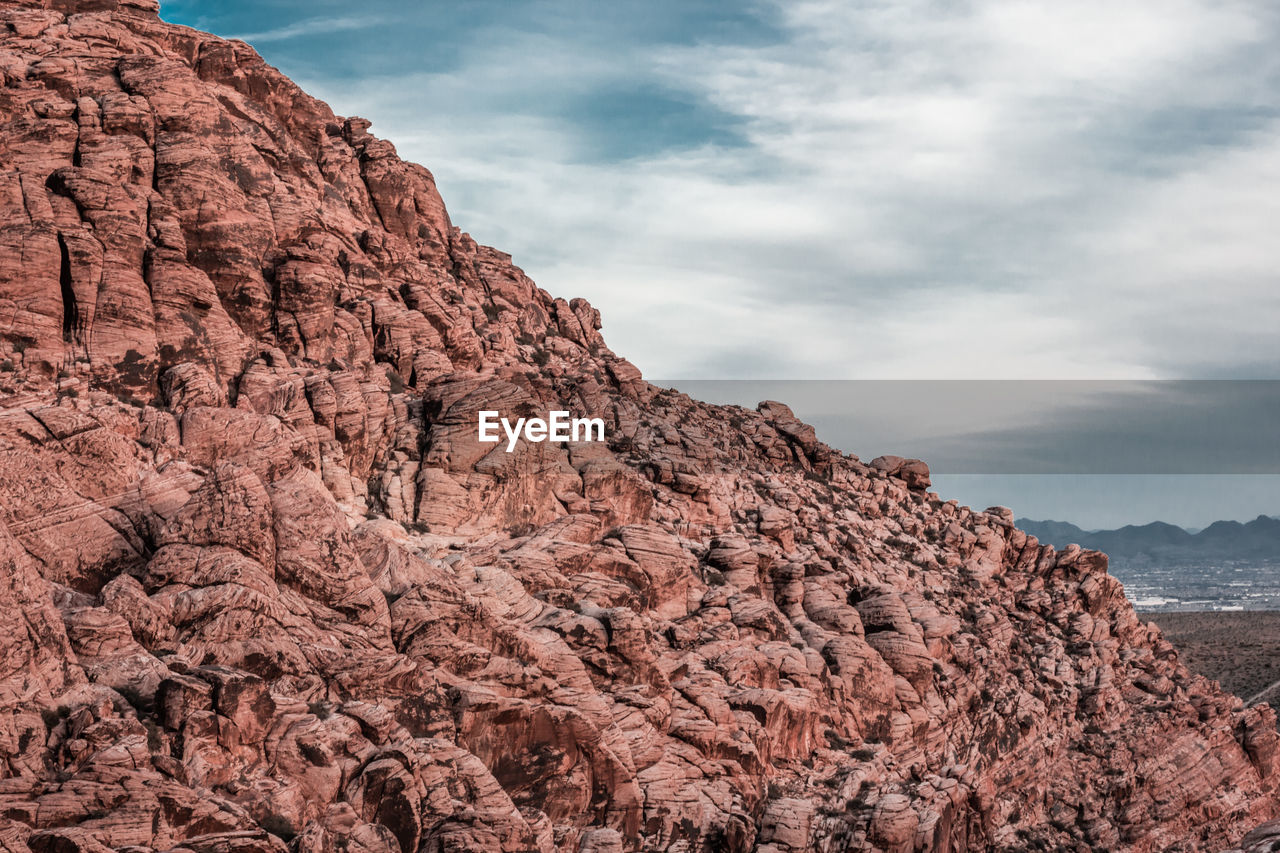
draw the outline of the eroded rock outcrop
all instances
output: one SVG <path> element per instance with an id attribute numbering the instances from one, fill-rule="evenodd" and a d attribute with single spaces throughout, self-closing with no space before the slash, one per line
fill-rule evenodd
<path id="1" fill-rule="evenodd" d="M 1016 529 L 1007 510 L 973 511 L 933 495 L 923 462 L 882 456 L 868 465 L 830 449 L 782 403 L 717 408 L 650 385 L 603 344 L 596 310 L 540 291 L 504 254 L 479 245 L 451 224 L 428 171 L 405 162 L 360 119 L 336 117 L 240 44 L 161 22 L 151 0 L 0 2 L 0 391 L 0 848 L 9 851 L 435 851 L 1215 849 L 1275 814 L 1276 719 L 1188 673 L 1155 627 L 1139 622 L 1099 554 L 1045 547 Z M 523 416 L 561 409 L 606 420 L 608 442 L 521 443 L 513 452 L 476 440 L 478 409 Z"/>

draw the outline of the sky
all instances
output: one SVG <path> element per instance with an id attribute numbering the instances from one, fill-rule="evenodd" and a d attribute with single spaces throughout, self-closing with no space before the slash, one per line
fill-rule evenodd
<path id="1" fill-rule="evenodd" d="M 1277 378 L 1280 366 L 1280 109 L 1280 6 L 1269 0 L 1029 0 L 785 2 L 486 0 L 449 4 L 300 0 L 169 1 L 163 17 L 251 43 L 271 62 L 344 115 L 362 115 L 406 157 L 432 169 L 456 225 L 507 252 L 545 289 L 565 297 L 584 296 L 602 311 L 608 343 L 654 380 L 975 379 L 1135 380 Z M 1061 517 L 1151 521 L 1153 489 L 1115 485 L 1112 509 L 1082 497 L 1044 505 Z M 1223 504 L 1179 486 L 1187 524 L 1208 523 Z M 1258 512 L 1280 512 L 1280 490 L 1273 487 L 1258 500 Z"/>
<path id="2" fill-rule="evenodd" d="M 751 406 L 760 399 L 785 400 L 830 445 L 858 453 L 865 461 L 886 452 L 928 460 L 937 493 L 975 507 L 1010 506 L 1022 518 L 1068 520 L 1090 530 L 1161 520 L 1195 529 L 1219 519 L 1251 520 L 1261 514 L 1280 515 L 1280 448 L 1276 426 L 1280 421 L 1280 380 L 976 380 L 680 380 L 674 386 L 698 399 Z"/>

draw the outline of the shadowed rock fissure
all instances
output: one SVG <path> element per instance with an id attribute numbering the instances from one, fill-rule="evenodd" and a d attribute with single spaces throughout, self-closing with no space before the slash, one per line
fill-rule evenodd
<path id="1" fill-rule="evenodd" d="M 58 243 L 60 259 L 59 278 L 62 302 L 62 332 L 63 340 L 69 344 L 78 342 L 80 322 L 79 311 L 74 290 L 69 249 L 65 237 L 59 232 Z"/>

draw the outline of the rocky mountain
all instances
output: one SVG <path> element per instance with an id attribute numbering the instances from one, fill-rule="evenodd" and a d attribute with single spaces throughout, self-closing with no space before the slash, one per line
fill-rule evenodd
<path id="1" fill-rule="evenodd" d="M 1104 551 L 1114 558 L 1139 558 L 1177 563 L 1268 558 L 1280 558 L 1280 519 L 1261 515 L 1246 524 L 1236 521 L 1218 521 L 1194 534 L 1180 527 L 1159 521 L 1140 526 L 1132 525 L 1112 530 L 1087 531 L 1067 522 L 1019 519 L 1015 522 L 1024 531 L 1060 548 L 1073 544 Z"/>
<path id="2" fill-rule="evenodd" d="M 1276 717 L 1189 673 L 1155 627 L 1138 621 L 1099 553 L 1049 547 L 1016 528 L 1008 510 L 973 511 L 932 494 L 925 465 L 893 456 L 866 463 L 828 448 L 782 404 L 721 408 L 653 387 L 602 342 L 598 312 L 542 292 L 503 253 L 479 245 L 451 223 L 428 170 L 405 162 L 359 118 L 333 116 L 244 45 L 162 22 L 153 0 L 5 0 L 0 10 L 0 694 L 0 848 L 7 853 L 449 851 L 1219 850 L 1276 813 Z M 605 420 L 607 441 L 479 443 L 479 410 L 521 417 L 560 409 Z"/>

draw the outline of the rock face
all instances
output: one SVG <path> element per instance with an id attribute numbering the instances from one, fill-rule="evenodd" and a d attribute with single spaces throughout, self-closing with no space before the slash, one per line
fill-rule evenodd
<path id="1" fill-rule="evenodd" d="M 1227 853 L 1273 853 L 1280 844 L 1280 821 L 1268 821 L 1247 834 L 1240 842 L 1238 847 L 1232 849 Z"/>
<path id="2" fill-rule="evenodd" d="M 184 850 L 192 853 L 459 851 L 1203 850 L 1224 847 L 1275 812 L 1277 720 L 1188 673 L 1156 628 L 1139 622 L 1099 553 L 1045 547 L 1015 528 L 1008 510 L 971 511 L 931 493 L 924 463 L 888 456 L 867 465 L 829 449 L 781 403 L 717 408 L 651 386 L 603 344 L 598 313 L 582 300 L 552 299 L 509 261 L 452 226 L 427 170 L 404 162 L 358 118 L 337 118 L 241 44 L 160 22 L 153 0 L 0 2 L 0 392 L 0 851 Z M 606 420 L 607 442 L 523 442 L 511 453 L 476 438 L 480 409 L 520 416 L 560 409 Z"/>

